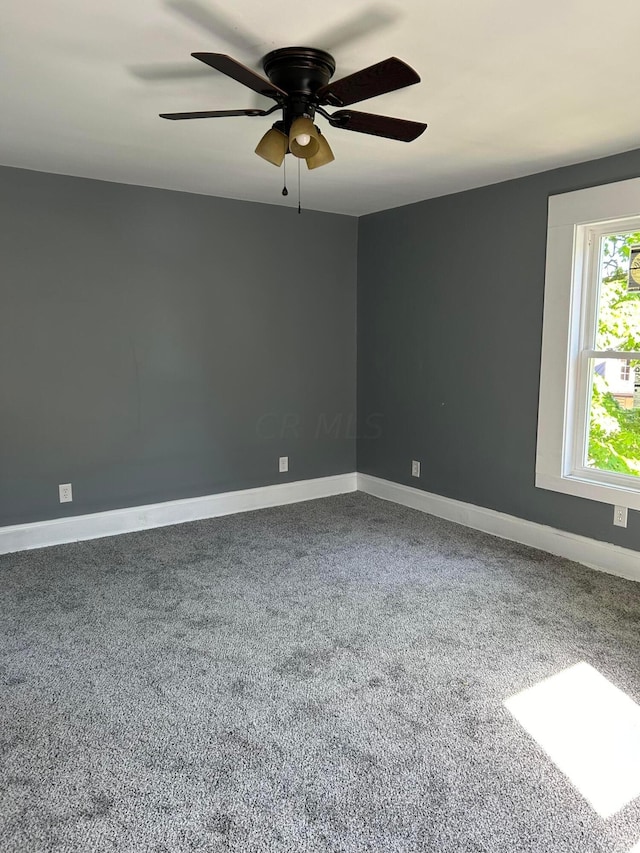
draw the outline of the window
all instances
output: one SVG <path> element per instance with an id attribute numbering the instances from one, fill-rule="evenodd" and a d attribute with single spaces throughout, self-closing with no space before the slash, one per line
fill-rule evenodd
<path id="1" fill-rule="evenodd" d="M 620 373 L 620 379 L 625 382 L 628 382 L 630 378 L 630 371 L 631 363 L 629 359 L 627 359 L 621 364 Z"/>
<path id="2" fill-rule="evenodd" d="M 550 197 L 549 207 L 542 358 L 536 470 L 536 486 L 640 509 L 640 293 L 629 266 L 636 265 L 640 240 L 640 179 Z"/>

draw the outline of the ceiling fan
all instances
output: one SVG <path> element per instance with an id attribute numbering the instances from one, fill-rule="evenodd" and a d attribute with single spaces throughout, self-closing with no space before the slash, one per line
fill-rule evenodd
<path id="1" fill-rule="evenodd" d="M 238 116 L 266 116 L 281 110 L 283 115 L 262 138 L 254 152 L 277 167 L 281 166 L 287 153 L 305 161 L 310 170 L 326 165 L 335 159 L 328 142 L 315 123 L 317 113 L 325 118 L 332 127 L 407 142 L 413 141 L 423 133 L 427 124 L 347 109 L 340 109 L 330 114 L 323 107 L 344 107 L 421 82 L 420 77 L 410 66 L 396 58 L 392 57 L 336 81 L 330 81 L 335 71 L 335 60 L 331 54 L 323 50 L 305 47 L 287 47 L 271 51 L 262 60 L 266 78 L 226 54 L 201 52 L 192 53 L 193 57 L 260 94 L 277 101 L 270 109 L 219 110 L 160 114 L 163 119 L 178 120 Z"/>

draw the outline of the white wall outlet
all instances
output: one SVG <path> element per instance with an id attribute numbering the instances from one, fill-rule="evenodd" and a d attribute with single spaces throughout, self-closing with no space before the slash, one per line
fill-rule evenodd
<path id="1" fill-rule="evenodd" d="M 414 460 L 412 460 L 411 467 L 411 475 L 414 477 L 419 478 L 420 476 L 421 462 Z"/>
<path id="2" fill-rule="evenodd" d="M 614 506 L 614 512 L 613 525 L 627 528 L 627 524 L 628 508 L 625 506 Z"/>
<path id="3" fill-rule="evenodd" d="M 63 484 L 59 485 L 59 503 L 72 502 L 73 499 L 72 494 L 72 484 Z"/>
<path id="4" fill-rule="evenodd" d="M 281 473 L 288 472 L 289 468 L 289 463 L 288 456 L 279 457 L 279 472 Z"/>

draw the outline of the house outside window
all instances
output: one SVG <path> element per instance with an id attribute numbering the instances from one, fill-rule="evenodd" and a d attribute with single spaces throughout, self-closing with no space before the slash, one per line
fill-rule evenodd
<path id="1" fill-rule="evenodd" d="M 640 509 L 640 292 L 633 267 L 640 243 L 640 179 L 550 197 L 549 206 L 545 302 L 536 470 L 536 486 Z"/>

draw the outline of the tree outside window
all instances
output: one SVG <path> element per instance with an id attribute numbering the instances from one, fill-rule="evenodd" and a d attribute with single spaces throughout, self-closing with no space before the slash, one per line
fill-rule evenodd
<path id="1" fill-rule="evenodd" d="M 594 367 L 591 391 L 587 465 L 595 469 L 640 476 L 640 410 L 638 396 L 633 394 L 633 386 L 625 394 L 615 387 L 614 377 L 631 385 L 640 370 L 640 361 L 623 359 L 601 361 Z M 640 243 L 640 231 L 631 233 L 606 235 L 602 240 L 596 338 L 596 349 L 601 351 L 634 352 L 640 351 L 640 292 L 628 290 L 629 261 L 632 246 Z"/>

